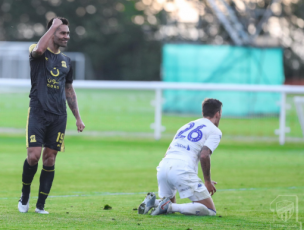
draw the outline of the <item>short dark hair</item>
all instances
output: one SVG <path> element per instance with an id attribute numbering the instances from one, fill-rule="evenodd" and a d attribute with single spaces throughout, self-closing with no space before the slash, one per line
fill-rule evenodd
<path id="1" fill-rule="evenodd" d="M 47 24 L 47 30 L 51 27 L 54 19 L 57 18 L 61 20 L 64 26 L 65 25 L 69 25 L 69 21 L 65 18 L 61 17 L 54 17 L 56 18 L 52 18 Z"/>
<path id="2" fill-rule="evenodd" d="M 221 110 L 222 106 L 222 102 L 216 99 L 208 98 L 206 98 L 202 103 L 202 109 L 203 117 L 214 117 L 215 114 Z"/>

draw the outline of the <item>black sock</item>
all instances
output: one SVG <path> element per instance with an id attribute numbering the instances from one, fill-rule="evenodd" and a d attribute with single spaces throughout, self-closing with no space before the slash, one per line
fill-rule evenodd
<path id="1" fill-rule="evenodd" d="M 40 186 L 39 190 L 38 199 L 36 207 L 40 209 L 42 209 L 44 208 L 45 200 L 46 200 L 51 189 L 52 184 L 54 177 L 54 166 L 49 166 L 51 167 L 45 166 L 43 164 L 43 168 L 41 172 L 40 179 Z"/>
<path id="2" fill-rule="evenodd" d="M 23 186 L 22 187 L 22 204 L 24 205 L 28 202 L 30 191 L 30 187 L 35 174 L 37 170 L 38 164 L 34 165 L 35 166 L 30 166 L 28 163 L 27 159 L 26 159 L 23 166 L 22 182 Z"/>

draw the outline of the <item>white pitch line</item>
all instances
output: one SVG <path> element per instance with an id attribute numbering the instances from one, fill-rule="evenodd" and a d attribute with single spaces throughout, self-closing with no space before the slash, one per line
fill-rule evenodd
<path id="1" fill-rule="evenodd" d="M 89 194 L 69 195 L 56 195 L 48 196 L 49 198 L 53 198 L 80 197 L 84 197 L 103 196 L 109 196 L 132 195 L 144 195 L 148 193 L 149 192 L 140 192 L 130 193 L 112 192 L 93 192 L 96 194 Z M 294 187 L 286 187 L 266 188 L 240 188 L 234 189 L 236 188 L 230 189 L 217 189 L 217 192 L 228 192 L 247 191 L 262 190 L 281 189 L 304 189 L 304 186 L 299 186 L 301 187 L 292 186 Z M 3 197 L 5 198 L 0 198 L 0 200 L 13 199 L 19 199 L 19 197 L 11 198 Z M 37 196 L 35 197 L 30 197 L 33 198 L 38 198 Z M 157 192 L 153 192 L 156 194 L 157 194 Z M 82 192 L 78 192 L 76 193 L 80 193 Z"/>

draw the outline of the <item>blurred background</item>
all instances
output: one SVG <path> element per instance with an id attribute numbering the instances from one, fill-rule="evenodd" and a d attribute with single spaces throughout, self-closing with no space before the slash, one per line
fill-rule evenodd
<path id="1" fill-rule="evenodd" d="M 304 85 L 304 19 L 304 2 L 297 0 L 123 0 L 0 0 L 0 78 L 29 79 L 28 48 L 31 44 L 36 43 L 46 31 L 45 25 L 52 17 L 61 16 L 69 19 L 71 36 L 68 46 L 64 52 L 73 60 L 76 80 L 151 81 L 232 84 L 277 85 Z M 278 133 L 281 97 L 279 93 L 228 92 L 211 91 L 165 90 L 163 94 L 164 101 L 162 122 L 166 128 L 164 134 L 172 135 L 178 127 L 201 114 L 201 101 L 206 97 L 216 97 L 223 101 L 224 105 L 223 113 L 225 121 L 222 128 L 229 136 L 238 138 L 242 137 L 274 139 Z M 150 125 L 154 116 L 154 109 L 149 103 L 155 97 L 152 91 L 78 90 L 81 112 L 87 119 L 87 130 L 94 132 L 122 132 L 142 134 L 151 132 Z M 28 106 L 27 90 L 23 91 L 6 88 L 1 89 L 4 99 L 0 101 L 1 116 L 7 118 L 0 126 L 2 130 L 19 129 L 24 126 L 24 116 L 9 122 L 12 115 L 17 116 Z M 301 120 L 294 99 L 295 95 L 288 95 L 286 99 L 286 134 L 292 141 L 303 141 L 303 132 L 300 125 Z M 74 129 L 74 123 L 68 123 L 68 129 Z M 95 125 L 100 120 L 108 124 Z M 299 112 L 304 107 L 299 105 Z"/>
<path id="2" fill-rule="evenodd" d="M 132 0 L 128 1 L 106 0 L 0 0 L 0 41 L 20 41 L 27 42 L 37 41 L 46 31 L 45 26 L 48 20 L 56 16 L 62 16 L 68 18 L 70 22 L 71 39 L 67 51 L 80 52 L 85 55 L 90 73 L 86 74 L 86 79 L 110 80 L 160 80 L 160 73 L 162 45 L 166 43 L 184 43 L 222 45 L 243 45 L 257 47 L 283 47 L 284 73 L 286 83 L 299 83 L 304 81 L 304 51 L 303 47 L 304 37 L 304 2 L 297 0 L 192 0 Z"/>

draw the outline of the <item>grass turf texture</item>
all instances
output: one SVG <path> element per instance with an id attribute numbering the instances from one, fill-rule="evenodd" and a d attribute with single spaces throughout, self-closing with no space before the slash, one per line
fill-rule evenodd
<path id="1" fill-rule="evenodd" d="M 304 194 L 303 169 L 304 165 L 303 144 L 288 144 L 281 146 L 276 144 L 244 143 L 234 143 L 228 142 L 223 138 L 222 142 L 212 156 L 212 179 L 218 182 L 217 192 L 213 197 L 217 210 L 217 217 L 207 217 L 185 216 L 178 214 L 159 216 L 139 215 L 133 209 L 138 207 L 144 198 L 144 192 L 157 191 L 156 167 L 166 151 L 170 140 L 166 139 L 159 141 L 140 139 L 105 138 L 89 137 L 66 137 L 66 153 L 60 153 L 57 159 L 54 183 L 45 207 L 51 214 L 42 216 L 33 212 L 38 193 L 38 185 L 41 163 L 33 182 L 29 213 L 18 213 L 17 205 L 20 194 L 22 166 L 26 156 L 25 141 L 24 136 L 14 136 L 0 135 L 0 228 L 5 229 L 129 229 L 269 229 L 274 215 L 270 210 L 270 203 L 279 195 L 297 195 L 299 199 L 299 221 L 304 223 Z M 190 201 L 177 198 L 178 203 L 185 203 Z M 103 210 L 106 204 L 112 206 L 111 210 Z M 202 179 L 202 172 L 198 174 Z"/>
<path id="2" fill-rule="evenodd" d="M 86 125 L 86 131 L 120 131 L 132 133 L 133 132 L 154 133 L 150 128 L 150 124 L 154 122 L 154 108 L 151 103 L 155 95 L 153 91 L 110 90 L 77 90 L 78 102 L 80 109 L 81 115 Z M 222 118 L 220 125 L 223 135 L 230 136 L 257 137 L 270 137 L 278 139 L 274 132 L 279 126 L 279 116 L 256 116 L 248 118 L 244 117 L 238 118 Z M 0 128 L 6 127 L 24 129 L 25 127 L 29 101 L 28 92 L 23 91 L 16 93 L 9 92 L 5 93 L 0 93 Z M 178 128 L 192 120 L 198 119 L 201 115 L 191 116 L 182 116 L 163 114 L 162 119 L 162 125 L 166 127 L 164 134 L 170 135 L 170 137 L 174 135 Z M 286 126 L 290 128 L 290 133 L 286 133 L 286 137 L 303 137 L 296 113 L 292 95 L 286 101 L 291 105 L 291 109 L 286 111 L 287 115 Z M 68 118 L 67 130 L 76 130 L 75 123 L 75 119 L 68 108 Z M 198 107 L 202 106 L 199 103 Z"/>

